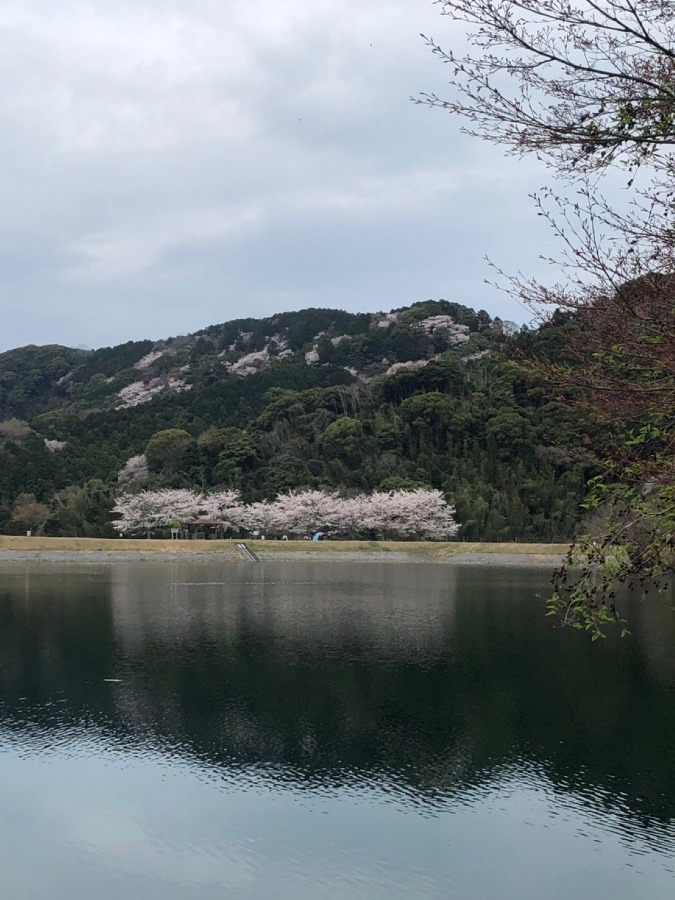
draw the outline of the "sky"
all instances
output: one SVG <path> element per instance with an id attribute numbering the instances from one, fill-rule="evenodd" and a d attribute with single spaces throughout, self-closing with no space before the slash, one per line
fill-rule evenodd
<path id="1" fill-rule="evenodd" d="M 314 306 L 360 311 L 387 310 L 421 300 L 445 298 L 523 323 L 531 316 L 512 299 L 484 282 L 494 276 L 485 258 L 508 270 L 542 275 L 552 242 L 527 196 L 548 179 L 537 163 L 505 157 L 500 149 L 462 135 L 457 118 L 410 101 L 423 92 L 446 93 L 448 73 L 420 38 L 420 31 L 451 47 L 463 42 L 462 29 L 427 0 L 135 0 L 0 0 L 0 351 L 34 342 L 99 347 L 134 339 L 170 337 L 232 319 Z"/>

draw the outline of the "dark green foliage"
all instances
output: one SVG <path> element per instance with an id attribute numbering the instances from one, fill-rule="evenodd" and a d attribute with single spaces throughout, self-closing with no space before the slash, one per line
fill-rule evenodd
<path id="1" fill-rule="evenodd" d="M 173 474 L 180 468 L 183 461 L 185 452 L 192 442 L 192 438 L 188 432 L 180 428 L 172 428 L 157 432 L 151 437 L 145 448 L 145 454 L 150 471 Z"/>
<path id="2" fill-rule="evenodd" d="M 516 362 L 524 345 L 555 351 L 555 337 L 545 329 L 505 338 L 486 314 L 444 301 L 429 301 L 398 311 L 397 321 L 380 328 L 378 316 L 314 309 L 260 320 L 243 319 L 156 344 L 145 340 L 90 353 L 57 347 L 27 348 L 0 356 L 0 394 L 7 423 L 0 446 L 0 531 L 17 530 L 10 515 L 19 494 L 34 494 L 34 502 L 48 505 L 47 534 L 109 535 L 109 511 L 114 502 L 118 472 L 131 456 L 147 454 L 153 487 L 238 488 L 246 500 L 269 498 L 284 490 L 320 487 L 352 492 L 430 487 L 442 489 L 456 506 L 464 540 L 555 540 L 572 536 L 587 478 L 598 470 L 593 450 L 599 426 L 557 404 Z M 177 393 L 169 389 L 137 407 L 115 409 L 119 387 L 134 381 L 160 383 L 169 376 L 186 380 L 192 389 Z M 430 335 L 418 324 L 428 316 L 449 315 L 472 331 L 468 342 L 450 348 L 443 328 Z M 269 362 L 258 373 L 239 378 L 229 367 L 242 356 L 267 349 Z M 385 374 L 394 361 L 419 363 Z M 317 348 L 319 360 L 308 366 L 304 354 Z M 66 442 L 51 453 L 44 439 Z M 465 359 L 486 350 L 483 358 Z"/>
<path id="3" fill-rule="evenodd" d="M 257 449 L 250 437 L 244 430 L 234 427 L 216 428 L 212 427 L 200 435 L 198 440 L 200 473 L 202 472 L 208 484 L 239 489 L 243 486 L 245 476 L 255 468 L 259 462 Z"/>
<path id="4" fill-rule="evenodd" d="M 362 461 L 367 448 L 363 425 L 358 420 L 345 417 L 340 417 L 327 426 L 320 436 L 318 443 L 319 448 L 327 460 L 341 460 L 347 467 L 354 468 L 359 466 Z"/>
<path id="5" fill-rule="evenodd" d="M 114 504 L 114 489 L 99 479 L 93 479 L 80 486 L 71 486 L 54 494 L 52 512 L 45 526 L 45 531 L 49 534 L 68 536 L 105 537 L 115 536 L 111 524 L 111 510 Z"/>
<path id="6" fill-rule="evenodd" d="M 65 397 L 67 390 L 65 380 L 72 369 L 86 357 L 86 353 L 55 345 L 50 345 L 38 347 L 33 345 L 0 354 L 0 420 L 12 418 L 27 419 L 57 403 Z"/>
<path id="7" fill-rule="evenodd" d="M 111 378 L 121 371 L 132 366 L 152 350 L 154 345 L 152 341 L 146 340 L 137 342 L 130 342 L 111 348 L 103 348 L 90 353 L 85 363 L 78 367 L 74 380 L 81 382 L 87 382 L 93 375 L 100 374 Z"/>
<path id="8" fill-rule="evenodd" d="M 38 502 L 34 494 L 30 493 L 21 493 L 16 498 L 12 508 L 9 520 L 11 531 L 15 533 L 41 533 L 49 517 L 50 510 L 46 504 Z"/>

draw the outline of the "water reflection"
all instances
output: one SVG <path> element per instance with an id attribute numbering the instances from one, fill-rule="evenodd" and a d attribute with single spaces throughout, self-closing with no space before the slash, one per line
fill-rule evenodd
<path id="1" fill-rule="evenodd" d="M 211 567 L 206 575 L 204 566 L 174 563 L 168 565 L 159 584 L 156 572 L 149 568 L 139 573 L 138 568 L 127 564 L 114 572 L 110 590 L 115 633 L 129 646 L 152 639 L 178 644 L 214 641 L 235 644 L 251 633 L 276 640 L 281 651 L 306 650 L 341 653 L 352 644 L 369 646 L 381 655 L 425 657 L 440 650 L 454 614 L 455 572 L 449 569 L 432 579 L 425 566 L 376 565 L 361 567 L 357 578 L 352 577 L 354 566 L 316 563 L 253 566 L 246 564 Z M 330 595 L 325 590 L 328 579 Z M 424 615 L 419 616 L 421 603 Z"/>
<path id="2" fill-rule="evenodd" d="M 0 595 L 0 746 L 12 768 L 48 758 L 67 782 L 68 760 L 96 761 L 97 790 L 101 790 L 100 763 L 105 759 L 109 784 L 118 784 L 122 769 L 143 770 L 143 785 L 178 769 L 196 792 L 201 810 L 212 805 L 210 789 L 255 795 L 258 818 L 274 799 L 304 834 L 312 815 L 358 806 L 362 822 L 377 823 L 381 804 L 431 821 L 449 813 L 462 821 L 456 841 L 494 839 L 497 857 L 515 821 L 521 848 L 529 842 L 545 847 L 549 828 L 575 852 L 616 836 L 627 853 L 667 855 L 675 848 L 675 758 L 672 753 L 675 723 L 674 616 L 666 603 L 647 604 L 632 610 L 634 637 L 591 645 L 584 636 L 554 629 L 534 595 L 546 590 L 546 574 L 521 569 L 485 570 L 422 565 L 244 564 L 145 564 L 54 569 L 41 564 L 3 565 Z M 369 874 L 368 891 L 357 877 L 349 892 L 317 891 L 336 860 L 324 855 L 313 876 L 303 875 L 309 896 L 432 896 L 451 895 L 451 871 L 436 857 L 422 866 L 424 840 L 441 854 L 440 833 L 420 827 L 415 840 L 417 869 L 398 873 L 398 895 L 382 871 Z M 216 851 L 215 876 L 201 853 L 191 885 L 223 883 L 226 858 L 246 882 L 246 851 L 233 836 L 237 849 Z M 123 835 L 134 832 L 111 792 L 108 810 L 78 811 L 93 842 L 101 815 Z M 495 896 L 478 876 L 455 886 L 462 896 Z M 386 818 L 389 846 L 378 851 L 388 863 L 399 838 Z M 233 896 L 248 896 L 240 885 Z"/>

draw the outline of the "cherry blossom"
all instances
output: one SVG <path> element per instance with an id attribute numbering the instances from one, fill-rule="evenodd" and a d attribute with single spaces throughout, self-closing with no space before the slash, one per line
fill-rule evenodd
<path id="1" fill-rule="evenodd" d="M 275 500 L 243 504 L 237 491 L 228 490 L 206 495 L 186 490 L 158 490 L 120 496 L 113 511 L 118 517 L 113 526 L 120 534 L 137 534 L 168 527 L 171 522 L 202 518 L 223 523 L 226 527 L 251 534 L 302 537 L 320 530 L 343 537 L 445 540 L 454 536 L 458 530 L 453 507 L 449 506 L 441 490 L 418 489 L 410 491 L 377 492 L 342 499 L 335 493 L 320 490 L 292 491 L 278 496 Z"/>
<path id="2" fill-rule="evenodd" d="M 118 482 L 121 486 L 125 487 L 131 484 L 140 483 L 148 479 L 149 475 L 149 470 L 145 453 L 129 458 L 118 474 Z"/>
<path id="3" fill-rule="evenodd" d="M 204 498 L 193 491 L 177 489 L 166 489 L 154 491 L 145 491 L 135 494 L 125 494 L 119 497 L 112 511 L 120 517 L 113 522 L 113 528 L 121 534 L 132 534 L 148 532 L 158 528 L 166 528 L 172 521 L 195 518 L 204 512 Z"/>

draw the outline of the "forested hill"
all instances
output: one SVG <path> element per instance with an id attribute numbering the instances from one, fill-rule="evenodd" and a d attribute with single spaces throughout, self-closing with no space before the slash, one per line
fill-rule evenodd
<path id="1" fill-rule="evenodd" d="M 428 301 L 389 313 L 355 314 L 314 308 L 263 319 L 241 319 L 162 341 L 142 341 L 91 351 L 54 345 L 26 347 L 0 354 L 0 529 L 6 533 L 43 529 L 47 534 L 110 534 L 110 508 L 117 493 L 147 487 L 238 488 L 246 500 L 266 499 L 286 490 L 319 487 L 351 492 L 424 486 L 442 489 L 457 509 L 461 537 L 468 540 L 559 540 L 572 535 L 586 480 L 595 471 L 594 426 L 552 401 L 536 383 L 527 382 L 513 356 L 517 343 L 547 342 L 546 333 L 515 333 L 483 312 L 445 301 Z"/>

